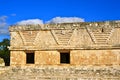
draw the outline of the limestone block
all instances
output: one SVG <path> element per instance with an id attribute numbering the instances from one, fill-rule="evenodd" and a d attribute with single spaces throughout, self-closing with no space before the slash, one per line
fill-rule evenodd
<path id="1" fill-rule="evenodd" d="M 71 64 L 84 65 L 119 65 L 120 63 L 120 57 L 119 59 L 120 54 L 118 54 L 120 51 L 120 50 L 75 50 L 71 51 L 70 55 L 71 53 L 70 57 L 71 55 Z"/>
<path id="2" fill-rule="evenodd" d="M 10 65 L 25 65 L 26 63 L 26 53 L 23 51 L 11 51 L 10 56 Z"/>
<path id="3" fill-rule="evenodd" d="M 60 56 L 59 52 L 55 51 L 35 51 L 35 64 L 40 64 L 38 65 L 43 64 L 60 64 Z"/>

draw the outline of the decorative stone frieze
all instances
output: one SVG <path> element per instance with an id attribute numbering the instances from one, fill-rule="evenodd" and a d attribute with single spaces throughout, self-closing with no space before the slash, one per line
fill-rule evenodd
<path id="1" fill-rule="evenodd" d="M 53 24 L 33 25 L 14 25 L 9 28 L 11 36 L 10 46 L 9 48 L 11 51 L 11 66 L 16 65 L 18 65 L 23 66 L 28 64 L 27 61 L 28 59 L 29 61 L 29 56 L 31 56 L 32 60 L 31 62 L 33 62 L 32 65 L 45 65 L 50 64 L 60 65 L 65 61 L 61 61 L 61 56 L 64 57 L 66 56 L 66 63 L 68 59 L 69 66 L 70 65 L 95 65 L 120 65 L 120 34 L 120 22 L 118 21 L 108 21 L 104 22 L 90 22 L 70 23 Z"/>

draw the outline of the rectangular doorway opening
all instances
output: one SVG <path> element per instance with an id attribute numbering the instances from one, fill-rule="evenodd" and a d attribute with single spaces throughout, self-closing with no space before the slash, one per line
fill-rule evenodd
<path id="1" fill-rule="evenodd" d="M 26 63 L 29 64 L 34 64 L 34 56 L 35 58 L 34 53 L 26 53 Z"/>
<path id="2" fill-rule="evenodd" d="M 69 53 L 65 52 L 61 52 L 63 53 L 60 53 L 60 63 L 63 64 L 70 64 L 70 53 L 68 52 Z"/>

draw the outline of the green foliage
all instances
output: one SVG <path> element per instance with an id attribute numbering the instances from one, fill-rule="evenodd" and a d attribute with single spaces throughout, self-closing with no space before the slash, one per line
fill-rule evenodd
<path id="1" fill-rule="evenodd" d="M 10 52 L 7 47 L 8 46 L 10 45 L 10 40 L 8 39 L 4 39 L 2 40 L 4 41 L 0 42 L 0 57 L 4 59 L 6 67 L 7 66 L 10 64 Z"/>

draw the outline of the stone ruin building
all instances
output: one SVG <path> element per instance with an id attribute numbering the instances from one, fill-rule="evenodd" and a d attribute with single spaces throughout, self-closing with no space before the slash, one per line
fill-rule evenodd
<path id="1" fill-rule="evenodd" d="M 34 25 L 15 25 L 10 27 L 9 29 L 11 37 L 9 51 L 10 49 L 10 67 L 6 72 L 6 73 L 0 75 L 0 80 L 120 80 L 120 21 L 107 21 L 103 22 L 91 22 L 69 23 L 54 24 Z"/>
<path id="2" fill-rule="evenodd" d="M 28 65 L 61 65 L 65 64 L 70 65 L 120 65 L 120 22 L 115 21 L 117 22 L 98 22 L 88 23 L 90 22 L 82 23 L 69 23 L 55 24 L 35 25 L 18 26 L 14 26 L 10 27 L 11 42 L 10 47 L 11 54 L 10 61 L 11 59 L 10 65 L 12 66 L 19 65 L 23 66 Z"/>

